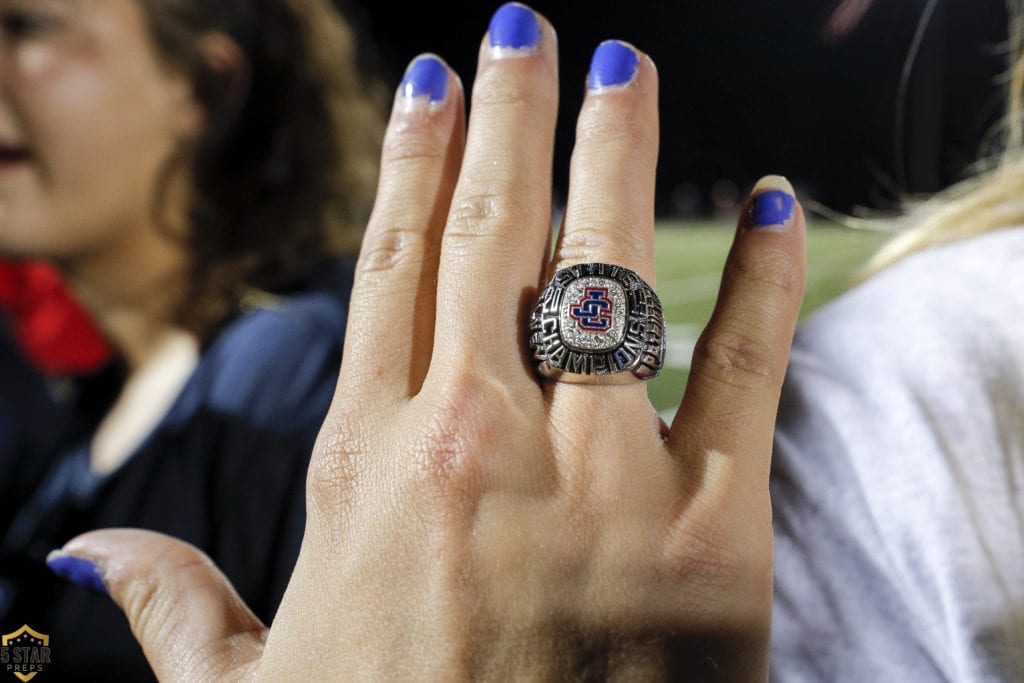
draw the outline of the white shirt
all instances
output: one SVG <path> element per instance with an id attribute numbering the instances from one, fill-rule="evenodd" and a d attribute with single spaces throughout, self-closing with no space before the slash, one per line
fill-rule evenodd
<path id="1" fill-rule="evenodd" d="M 851 290 L 812 316 L 799 331 L 780 408 L 772 477 L 776 540 L 776 592 L 773 628 L 772 680 L 779 681 L 1024 681 L 1024 228 L 1011 228 L 917 253 Z"/>

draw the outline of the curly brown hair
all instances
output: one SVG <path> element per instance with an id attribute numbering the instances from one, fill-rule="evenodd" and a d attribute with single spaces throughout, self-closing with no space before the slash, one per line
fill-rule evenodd
<path id="1" fill-rule="evenodd" d="M 191 167 L 192 189 L 186 245 L 191 255 L 189 281 L 176 318 L 205 342 L 238 310 L 240 302 L 251 292 L 283 293 L 300 285 L 327 255 L 355 255 L 372 200 L 383 121 L 383 107 L 357 66 L 354 32 L 328 0 L 140 0 L 159 56 L 172 68 L 181 69 L 193 79 L 196 97 L 206 109 L 207 123 L 202 134 L 183 148 L 173 163 L 186 163 Z M 246 59 L 244 77 L 219 71 L 204 59 L 199 46 L 202 35 L 220 31 L 237 43 Z"/>

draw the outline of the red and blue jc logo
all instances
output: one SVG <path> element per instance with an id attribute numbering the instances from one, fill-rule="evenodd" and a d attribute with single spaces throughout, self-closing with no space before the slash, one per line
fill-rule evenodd
<path id="1" fill-rule="evenodd" d="M 569 313 L 581 330 L 593 332 L 601 332 L 606 331 L 610 328 L 612 321 L 613 304 L 609 297 L 609 289 L 602 287 L 587 287 L 578 303 L 570 307 Z"/>

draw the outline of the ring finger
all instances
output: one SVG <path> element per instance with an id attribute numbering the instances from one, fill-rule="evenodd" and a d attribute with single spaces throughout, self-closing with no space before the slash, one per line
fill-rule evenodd
<path id="1" fill-rule="evenodd" d="M 628 268 L 654 286 L 654 191 L 658 144 L 657 73 L 651 60 L 632 46 L 619 41 L 605 41 L 595 50 L 587 80 L 588 93 L 578 118 L 576 143 L 571 164 L 569 193 L 565 219 L 549 274 L 553 275 L 557 270 L 585 263 L 602 263 Z M 577 411 L 583 396 L 613 395 L 618 404 L 650 411 L 645 385 L 635 380 L 629 371 L 623 371 L 609 381 L 627 380 L 630 384 L 614 389 L 557 383 L 556 399 L 564 395 Z M 585 349 L 590 342 L 588 320 L 578 320 L 562 333 L 580 337 L 575 345 Z M 613 295 L 605 313 L 605 326 L 625 320 L 625 301 L 616 303 Z M 586 310 L 588 302 L 581 300 L 579 310 Z M 566 295 L 578 296 L 578 291 L 567 289 Z M 582 287 L 587 278 L 579 279 L 577 287 Z M 593 377 L 594 382 L 604 384 L 603 378 Z"/>
<path id="2" fill-rule="evenodd" d="M 604 41 L 595 51 L 587 79 L 588 93 L 578 118 L 576 142 L 571 162 L 569 191 L 564 227 L 560 235 L 551 271 L 585 262 L 600 262 L 623 266 L 635 271 L 650 284 L 654 282 L 653 234 L 655 177 L 658 147 L 657 74 L 651 59 L 623 41 Z"/>

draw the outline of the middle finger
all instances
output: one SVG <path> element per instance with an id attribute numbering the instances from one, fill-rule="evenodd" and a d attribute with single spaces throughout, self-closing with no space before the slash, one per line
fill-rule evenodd
<path id="1" fill-rule="evenodd" d="M 547 21 L 525 6 L 510 2 L 496 11 L 480 50 L 479 64 L 473 91 L 465 155 L 442 242 L 437 295 L 437 314 L 432 372 L 455 368 L 482 371 L 497 379 L 521 383 L 529 377 L 522 369 L 521 326 L 526 305 L 535 288 L 548 250 L 553 142 L 558 103 L 558 83 L 554 31 Z"/>

